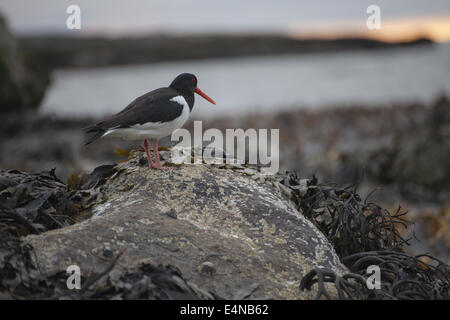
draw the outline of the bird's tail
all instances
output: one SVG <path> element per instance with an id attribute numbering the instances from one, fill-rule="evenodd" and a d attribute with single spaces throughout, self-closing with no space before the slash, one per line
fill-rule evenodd
<path id="1" fill-rule="evenodd" d="M 84 129 L 86 133 L 96 133 L 88 139 L 85 144 L 86 145 L 90 144 L 91 143 L 100 138 L 102 137 L 105 132 L 105 130 L 101 127 L 97 125 L 93 125 L 85 128 Z"/>

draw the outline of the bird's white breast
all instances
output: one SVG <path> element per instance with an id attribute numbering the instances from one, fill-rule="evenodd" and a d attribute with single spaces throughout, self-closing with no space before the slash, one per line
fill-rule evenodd
<path id="1" fill-rule="evenodd" d="M 158 140 L 170 135 L 173 131 L 182 127 L 189 117 L 190 113 L 190 108 L 184 97 L 182 95 L 173 97 L 170 101 L 175 102 L 183 106 L 182 113 L 178 117 L 171 121 L 165 122 L 150 122 L 142 124 L 138 124 L 131 126 L 128 128 L 114 128 L 109 130 L 103 134 L 103 137 L 119 137 L 127 140 L 131 140 L 154 139 Z"/>

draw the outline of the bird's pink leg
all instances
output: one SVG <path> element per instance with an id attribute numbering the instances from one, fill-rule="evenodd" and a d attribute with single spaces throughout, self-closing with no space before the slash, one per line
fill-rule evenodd
<path id="1" fill-rule="evenodd" d="M 153 140 L 153 150 L 155 154 L 155 157 L 156 163 L 155 167 L 160 170 L 167 170 L 174 169 L 171 167 L 163 167 L 160 162 L 160 159 L 158 149 L 158 142 L 157 140 Z"/>
<path id="2" fill-rule="evenodd" d="M 151 158 L 150 152 L 149 149 L 149 145 L 147 139 L 145 139 L 144 142 L 144 148 L 147 155 L 149 168 L 155 167 L 155 166 Z"/>

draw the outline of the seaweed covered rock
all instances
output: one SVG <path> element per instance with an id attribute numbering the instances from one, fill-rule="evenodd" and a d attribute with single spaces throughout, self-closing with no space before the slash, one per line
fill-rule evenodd
<path id="1" fill-rule="evenodd" d="M 278 182 L 277 177 L 261 175 L 256 168 L 221 165 L 183 165 L 169 171 L 149 170 L 142 152 L 133 152 L 128 160 L 118 165 L 114 174 L 107 179 L 101 188 L 103 200 L 92 206 L 93 217 L 77 224 L 40 234 L 27 236 L 23 241 L 34 248 L 34 262 L 44 274 L 60 272 L 73 264 L 78 265 L 84 275 L 90 272 L 99 274 L 110 264 L 112 258 L 121 254 L 115 265 L 116 272 L 147 262 L 153 265 L 169 265 L 177 268 L 183 277 L 203 289 L 223 298 L 267 298 L 284 299 L 313 298 L 316 292 L 300 292 L 299 286 L 302 276 L 315 268 L 328 268 L 341 275 L 348 271 L 340 262 L 331 244 L 319 230 L 299 212 L 291 198 L 291 189 Z"/>
<path id="2" fill-rule="evenodd" d="M 0 222 L 6 223 L 10 226 L 15 226 L 19 231 L 19 236 L 25 236 L 29 234 L 38 234 L 42 232 L 67 226 L 81 220 L 89 214 L 85 209 L 92 203 L 96 201 L 99 192 L 93 189 L 85 190 L 70 190 L 67 185 L 57 178 L 54 170 L 37 173 L 28 173 L 15 170 L 5 171 L 0 169 Z M 96 178 L 95 170 L 91 177 Z"/>

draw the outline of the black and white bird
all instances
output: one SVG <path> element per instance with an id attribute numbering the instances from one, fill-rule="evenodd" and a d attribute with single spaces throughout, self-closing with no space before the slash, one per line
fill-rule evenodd
<path id="1" fill-rule="evenodd" d="M 182 127 L 188 118 L 193 108 L 194 102 L 194 93 L 198 94 L 213 104 L 216 104 L 213 100 L 200 90 L 197 86 L 197 79 L 194 74 L 184 73 L 177 76 L 168 87 L 160 88 L 147 93 L 137 98 L 133 101 L 124 109 L 120 112 L 94 125 L 85 128 L 87 133 L 96 133 L 85 144 L 89 144 L 102 137 L 118 137 L 128 140 L 144 140 L 144 147 L 148 160 L 148 164 L 150 168 L 156 168 L 160 170 L 169 168 L 161 166 L 158 150 L 158 141 L 163 138 L 169 135 L 175 130 Z M 148 140 L 153 140 L 153 148 L 156 164 L 151 159 Z"/>

